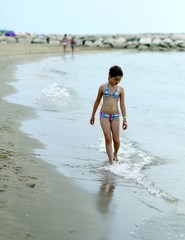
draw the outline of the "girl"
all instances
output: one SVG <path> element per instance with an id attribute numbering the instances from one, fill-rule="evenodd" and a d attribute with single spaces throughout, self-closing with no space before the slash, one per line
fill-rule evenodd
<path id="1" fill-rule="evenodd" d="M 66 54 L 66 50 L 68 42 L 67 34 L 66 33 L 63 37 L 62 42 L 63 47 L 63 51 L 64 55 Z"/>
<path id="2" fill-rule="evenodd" d="M 126 110 L 124 98 L 124 88 L 118 85 L 123 77 L 123 72 L 120 67 L 115 65 L 109 69 L 108 82 L 100 86 L 97 97 L 94 103 L 92 114 L 90 120 L 90 124 L 93 125 L 95 121 L 95 115 L 99 105 L 103 96 L 103 103 L 100 112 L 100 122 L 104 136 L 105 140 L 106 151 L 109 159 L 109 163 L 112 164 L 118 160 L 117 156 L 120 145 L 120 115 L 119 111 L 118 102 L 120 99 L 120 107 L 123 118 L 123 122 L 122 127 L 125 131 L 127 128 Z M 112 142 L 113 140 L 114 153 L 112 147 Z"/>
<path id="3" fill-rule="evenodd" d="M 71 50 L 72 52 L 72 57 L 74 54 L 74 49 L 76 46 L 76 42 L 73 36 L 70 41 Z"/>

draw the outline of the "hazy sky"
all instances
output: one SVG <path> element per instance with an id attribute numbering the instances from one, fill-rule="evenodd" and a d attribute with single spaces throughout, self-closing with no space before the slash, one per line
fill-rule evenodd
<path id="1" fill-rule="evenodd" d="M 0 29 L 15 30 L 13 31 L 18 32 L 53 33 L 61 34 L 65 33 L 70 34 L 89 34 L 138 33 L 163 33 L 175 32 L 173 33 L 185 32 L 185 0 L 0 0 Z"/>

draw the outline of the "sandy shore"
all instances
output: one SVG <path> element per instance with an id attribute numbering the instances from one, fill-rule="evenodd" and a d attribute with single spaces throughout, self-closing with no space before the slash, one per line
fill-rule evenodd
<path id="1" fill-rule="evenodd" d="M 72 235 L 76 235 L 76 222 L 79 227 L 78 216 L 82 216 L 84 211 L 80 206 L 88 197 L 82 192 L 77 191 L 70 181 L 57 172 L 55 168 L 34 156 L 32 148 L 43 148 L 42 144 L 23 133 L 19 129 L 22 120 L 36 117 L 32 109 L 22 106 L 6 102 L 3 97 L 16 91 L 7 83 L 15 80 L 13 75 L 16 64 L 31 61 L 36 61 L 42 58 L 48 54 L 56 54 L 59 49 L 52 49 L 46 50 L 46 48 L 35 46 L 29 48 L 21 46 L 9 45 L 1 48 L 0 69 L 1 75 L 0 90 L 1 94 L 0 139 L 1 139 L 0 156 L 0 193 L 1 197 L 0 204 L 0 239 L 4 240 L 9 239 L 61 239 L 61 233 L 67 239 Z M 77 201 L 73 199 L 78 199 L 78 208 L 74 207 Z M 82 235 L 78 235 L 76 239 L 82 239 Z M 40 53 L 45 53 L 42 57 Z M 84 235 L 87 229 L 84 229 Z M 70 217 L 70 225 L 69 222 L 69 215 Z"/>
<path id="2" fill-rule="evenodd" d="M 0 153 L 0 193 L 1 197 L 0 202 L 0 240 L 25 239 L 51 240 L 84 239 L 104 240 L 111 239 L 128 239 L 129 233 L 133 231 L 136 219 L 140 219 L 144 215 L 151 215 L 156 211 L 152 210 L 146 212 L 145 206 L 142 202 L 135 198 L 133 192 L 123 187 L 117 190 L 117 201 L 116 206 L 119 211 L 120 216 L 117 216 L 115 231 L 110 234 L 106 231 L 111 223 L 111 213 L 108 217 L 100 211 L 100 207 L 106 208 L 109 196 L 101 192 L 103 187 L 95 183 L 96 187 L 101 189 L 99 196 L 90 194 L 81 189 L 70 179 L 65 177 L 56 171 L 55 167 L 39 159 L 39 156 L 34 156 L 33 148 L 45 148 L 42 144 L 19 130 L 22 121 L 26 119 L 37 117 L 33 109 L 20 105 L 9 103 L 2 98 L 12 93 L 16 90 L 6 83 L 14 81 L 14 72 L 17 64 L 36 61 L 48 56 L 59 54 L 62 52 L 61 47 L 53 47 L 33 45 L 28 47 L 24 45 L 6 45 L 0 47 L 0 70 L 1 74 L 0 89 L 1 96 L 0 135 L 1 142 Z M 130 208 L 123 209 L 123 205 L 134 205 Z M 123 230 L 122 225 L 125 226 L 124 234 L 126 238 L 122 238 Z M 126 196 L 121 200 L 119 197 L 119 193 Z M 97 202 L 101 203 L 97 208 Z M 106 233 L 109 237 L 104 238 Z M 140 215 L 137 214 L 138 208 Z"/>
<path id="3" fill-rule="evenodd" d="M 0 44 L 0 57 L 7 56 L 18 56 L 29 55 L 29 56 L 34 55 L 45 54 L 43 55 L 50 54 L 63 54 L 63 50 L 62 46 L 58 45 L 39 44 Z M 75 48 L 75 52 L 80 52 L 89 51 L 93 50 L 104 51 L 106 48 L 92 47 L 86 47 L 78 46 Z M 68 53 L 71 51 L 69 47 L 68 47 L 67 51 Z M 109 48 L 107 48 L 110 52 L 112 50 Z"/>

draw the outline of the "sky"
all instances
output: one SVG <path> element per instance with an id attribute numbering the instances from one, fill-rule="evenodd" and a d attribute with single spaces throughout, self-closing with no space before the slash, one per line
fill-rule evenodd
<path id="1" fill-rule="evenodd" d="M 185 33 L 185 0 L 0 0 L 0 29 L 12 30 L 17 33 L 24 32 L 43 34 L 117 34 L 152 33 Z"/>

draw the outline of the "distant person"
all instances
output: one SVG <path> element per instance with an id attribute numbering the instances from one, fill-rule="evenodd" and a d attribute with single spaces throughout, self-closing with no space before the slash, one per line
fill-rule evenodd
<path id="1" fill-rule="evenodd" d="M 66 53 L 68 41 L 67 34 L 65 34 L 62 39 L 63 52 L 65 56 Z"/>
<path id="2" fill-rule="evenodd" d="M 72 53 L 72 57 L 74 54 L 74 50 L 75 48 L 77 43 L 76 42 L 74 37 L 72 37 L 70 41 L 70 45 Z"/>
<path id="3" fill-rule="evenodd" d="M 108 82 L 101 85 L 98 92 L 96 99 L 94 103 L 92 114 L 90 120 L 90 124 L 94 126 L 95 118 L 95 114 L 98 108 L 103 96 L 103 103 L 101 107 L 100 114 L 100 123 L 104 134 L 106 151 L 109 159 L 109 163 L 112 165 L 115 162 L 119 160 L 117 156 L 120 145 L 120 116 L 122 115 L 123 120 L 122 127 L 123 131 L 127 129 L 126 110 L 124 96 L 124 90 L 122 86 L 118 85 L 123 77 L 123 72 L 120 67 L 115 65 L 109 69 Z M 120 103 L 121 114 L 120 115 L 118 104 L 118 100 Z M 113 142 L 113 147 L 111 146 Z M 112 151 L 114 147 L 114 152 Z"/>

